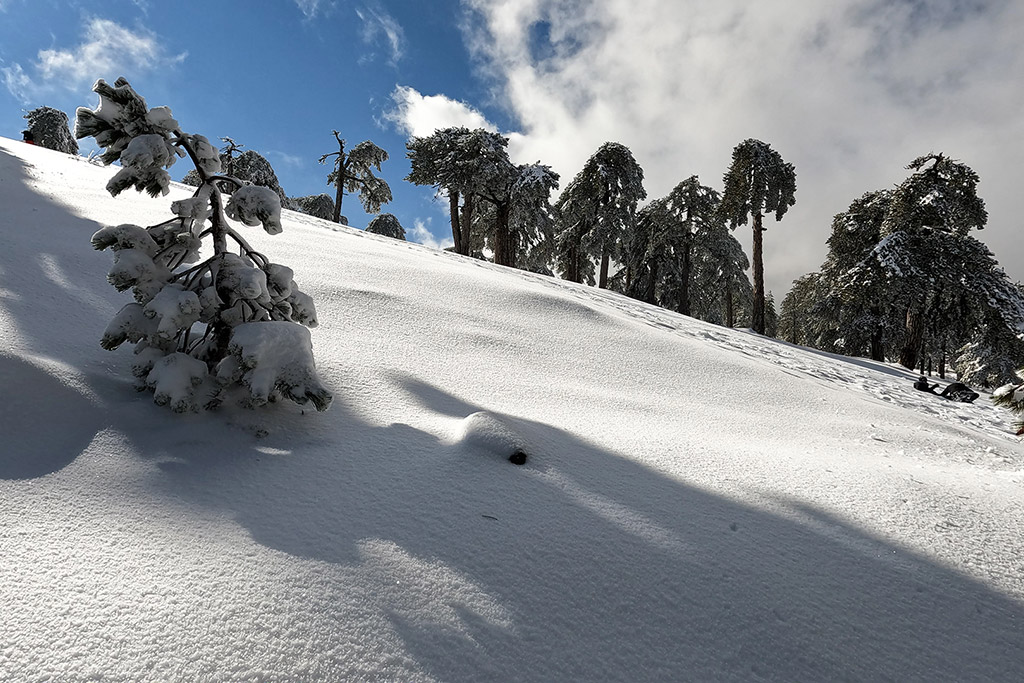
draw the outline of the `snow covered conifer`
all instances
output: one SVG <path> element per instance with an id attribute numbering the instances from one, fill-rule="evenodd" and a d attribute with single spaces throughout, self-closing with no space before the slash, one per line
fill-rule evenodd
<path id="1" fill-rule="evenodd" d="M 635 228 L 637 203 L 647 197 L 643 186 L 644 174 L 628 147 L 619 143 L 606 142 L 590 157 L 581 170 L 566 187 L 556 204 L 560 227 L 557 239 L 559 267 L 566 279 L 581 283 L 591 267 L 585 262 L 592 258 L 599 262 L 598 287 L 607 288 L 609 263 L 612 257 L 618 257 L 623 244 Z"/>
<path id="2" fill-rule="evenodd" d="M 356 193 L 366 213 L 378 213 L 383 204 L 389 203 L 392 199 L 392 192 L 387 182 L 373 173 L 373 168 L 380 172 L 382 164 L 390 157 L 387 152 L 367 139 L 346 152 L 345 143 L 338 131 L 332 131 L 339 145 L 339 151 L 323 155 L 319 160 L 322 164 L 334 156 L 333 169 L 327 177 L 328 184 L 336 187 L 333 222 L 342 222 L 341 210 L 345 192 Z"/>
<path id="3" fill-rule="evenodd" d="M 332 220 L 334 212 L 334 202 L 327 194 L 319 193 L 321 194 L 290 198 L 290 202 L 295 206 L 298 211 L 319 218 L 326 220 Z"/>
<path id="4" fill-rule="evenodd" d="M 405 241 L 405 231 L 396 217 L 390 213 L 383 213 L 373 218 L 364 230 L 367 232 L 386 236 Z"/>
<path id="5" fill-rule="evenodd" d="M 325 410 L 333 398 L 315 372 L 309 332 L 298 323 L 314 328 L 317 323 L 312 299 L 297 288 L 291 268 L 273 263 L 252 248 L 228 221 L 228 217 L 275 234 L 281 231 L 281 205 L 277 192 L 222 174 L 219 152 L 204 136 L 183 133 L 167 107 L 150 108 L 123 77 L 112 86 L 100 79 L 92 89 L 101 97 L 97 109 L 78 108 L 76 137 L 93 137 L 104 150 L 103 162 L 121 161 L 121 169 L 106 186 L 113 196 L 132 186 L 154 196 L 167 193 L 170 177 L 165 169 L 186 155 L 194 164 L 200 183 L 193 197 L 171 203 L 172 218 L 148 227 L 126 224 L 101 228 L 91 239 L 95 249 L 113 249 L 115 257 L 108 279 L 119 291 L 132 289 L 135 301 L 124 306 L 108 325 L 100 345 L 111 351 L 127 341 L 136 344 L 133 371 L 142 387 L 154 391 L 154 401 L 180 412 L 217 407 L 236 386 L 246 390 L 242 403 L 250 408 L 284 397 Z M 224 183 L 236 189 L 226 204 L 219 188 Z M 210 241 L 213 254 L 202 260 L 199 249 Z"/>
<path id="6" fill-rule="evenodd" d="M 795 205 L 796 176 L 793 164 L 785 162 L 777 151 L 773 150 L 768 143 L 753 139 L 747 139 L 734 148 L 730 167 L 724 178 L 725 187 L 722 198 L 722 209 L 732 228 L 745 224 L 752 216 L 753 242 L 753 317 L 750 327 L 763 335 L 766 331 L 764 278 L 763 271 L 763 217 L 765 213 L 774 213 L 777 221 L 781 220 L 790 206 Z"/>
<path id="7" fill-rule="evenodd" d="M 28 122 L 28 129 L 32 134 L 36 144 L 49 149 L 70 154 L 78 154 L 79 147 L 70 130 L 68 116 L 62 111 L 49 107 L 43 106 L 28 112 L 24 117 Z"/>

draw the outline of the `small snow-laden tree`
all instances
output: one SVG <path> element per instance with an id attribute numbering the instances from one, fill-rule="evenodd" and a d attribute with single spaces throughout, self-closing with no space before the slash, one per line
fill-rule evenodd
<path id="1" fill-rule="evenodd" d="M 119 161 L 122 169 L 106 184 L 112 196 L 132 187 L 155 196 L 167 193 L 170 179 L 167 169 L 179 158 L 188 156 L 202 181 L 192 197 L 171 203 L 172 218 L 151 227 L 125 224 L 101 228 L 92 238 L 94 248 L 114 250 L 114 263 L 107 278 L 120 292 L 131 288 L 135 301 L 124 306 L 107 327 L 100 344 L 111 351 L 127 341 L 136 344 L 133 371 L 143 388 L 153 390 L 155 402 L 181 412 L 217 407 L 236 386 L 246 390 L 242 403 L 252 408 L 283 397 L 324 410 L 331 404 L 331 394 L 316 373 L 308 328 L 318 324 L 312 299 L 297 288 L 291 268 L 272 262 L 252 248 L 227 219 L 262 228 L 271 235 L 281 232 L 279 196 L 271 190 L 222 175 L 218 151 L 204 136 L 183 133 L 167 107 L 150 108 L 125 79 L 119 78 L 112 87 L 100 79 L 92 89 L 101 97 L 97 109 L 78 108 L 75 134 L 79 139 L 92 136 L 104 151 L 101 158 L 107 164 Z M 218 186 L 224 182 L 236 188 L 226 205 Z M 200 248 L 212 245 L 212 255 L 201 259 Z"/>
<path id="2" fill-rule="evenodd" d="M 766 330 L 763 261 L 763 215 L 774 212 L 776 221 L 780 220 L 795 203 L 796 177 L 794 165 L 784 161 L 780 154 L 771 148 L 769 144 L 756 139 L 747 139 L 734 148 L 730 167 L 724 176 L 724 191 L 721 205 L 726 219 L 733 229 L 752 220 L 753 240 L 752 260 L 753 264 L 753 317 L 751 325 L 755 332 L 764 334 Z"/>
<path id="3" fill-rule="evenodd" d="M 382 213 L 372 219 L 365 229 L 366 232 L 385 236 L 395 239 L 405 241 L 406 238 L 404 229 L 397 218 L 392 213 Z"/>
<path id="4" fill-rule="evenodd" d="M 368 140 L 362 142 L 346 152 L 345 140 L 341 138 L 339 131 L 333 131 L 340 150 L 320 156 L 319 162 L 323 164 L 333 158 L 332 169 L 327 178 L 327 184 L 335 187 L 336 193 L 333 218 L 334 222 L 341 222 L 341 212 L 344 193 L 356 193 L 366 213 L 377 214 L 382 205 L 392 201 L 392 192 L 387 182 L 374 173 L 374 168 L 380 173 L 382 165 L 389 157 L 387 152 Z"/>
<path id="5" fill-rule="evenodd" d="M 328 194 L 320 193 L 322 194 L 291 198 L 290 199 L 291 204 L 300 212 L 319 218 L 326 220 L 333 220 L 334 210 L 334 202 Z"/>
<path id="6" fill-rule="evenodd" d="M 30 110 L 24 117 L 28 123 L 28 129 L 32 134 L 36 144 L 43 147 L 68 154 L 77 155 L 79 150 L 78 144 L 70 130 L 68 116 L 62 111 L 46 106 Z"/>
<path id="7" fill-rule="evenodd" d="M 599 288 L 607 288 L 610 260 L 620 256 L 622 246 L 636 226 L 637 204 L 647 196 L 643 186 L 644 174 L 629 148 L 617 142 L 606 142 L 588 159 L 581 170 L 566 187 L 557 201 L 557 214 L 561 222 L 557 239 L 558 251 L 558 264 L 564 278 L 576 282 L 583 282 L 585 273 L 590 270 L 585 261 L 595 259 L 600 265 L 597 283 Z"/>

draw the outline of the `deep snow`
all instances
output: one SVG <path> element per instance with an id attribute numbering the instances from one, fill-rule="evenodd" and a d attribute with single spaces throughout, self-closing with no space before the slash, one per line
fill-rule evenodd
<path id="1" fill-rule="evenodd" d="M 1024 446 L 1009 431 L 1010 416 L 983 397 L 973 406 L 914 392 L 911 373 L 869 361 L 841 358 L 693 320 L 612 294 L 367 234 L 285 211 L 280 236 L 245 228 L 252 246 L 294 269 L 296 279 L 317 303 L 320 326 L 311 332 L 318 366 L 336 401 L 323 415 L 288 403 L 253 412 L 229 408 L 210 414 L 177 416 L 132 389 L 129 349 L 106 353 L 97 343 L 111 317 L 130 299 L 105 283 L 111 256 L 91 249 L 88 238 L 104 224 L 162 222 L 184 187 L 159 200 L 129 192 L 113 200 L 103 190 L 114 169 L 0 138 L 0 439 L 0 681 L 328 681 L 1021 680 L 1024 676 Z M 522 468 L 505 459 L 518 446 L 530 454 Z"/>

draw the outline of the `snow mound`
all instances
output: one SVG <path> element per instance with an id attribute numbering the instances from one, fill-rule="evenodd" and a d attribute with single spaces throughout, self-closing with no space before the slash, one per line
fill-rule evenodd
<path id="1" fill-rule="evenodd" d="M 466 417 L 460 424 L 459 442 L 470 448 L 507 459 L 515 464 L 524 464 L 528 455 L 531 451 L 525 439 L 506 422 L 497 416 L 487 411 L 478 411 Z"/>

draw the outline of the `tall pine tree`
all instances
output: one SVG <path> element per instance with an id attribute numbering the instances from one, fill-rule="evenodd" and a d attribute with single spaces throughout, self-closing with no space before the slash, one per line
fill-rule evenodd
<path id="1" fill-rule="evenodd" d="M 762 334 L 766 333 L 764 275 L 763 270 L 763 217 L 765 213 L 774 213 L 776 221 L 780 220 L 795 202 L 796 178 L 794 165 L 784 161 L 781 156 L 766 143 L 753 139 L 748 139 L 734 147 L 731 166 L 725 175 L 722 208 L 727 221 L 733 229 L 752 219 L 753 239 L 752 259 L 753 263 L 753 317 L 751 324 L 755 331 Z"/>

